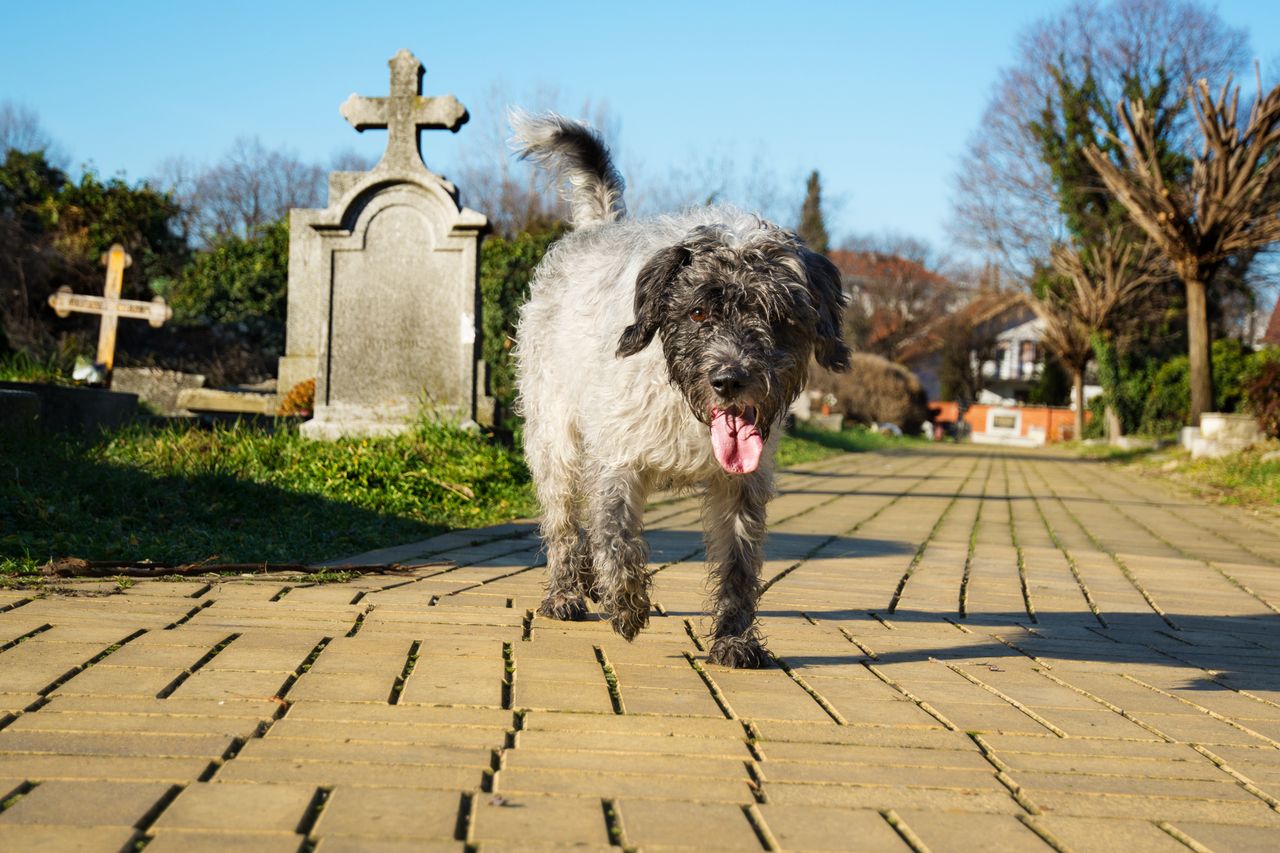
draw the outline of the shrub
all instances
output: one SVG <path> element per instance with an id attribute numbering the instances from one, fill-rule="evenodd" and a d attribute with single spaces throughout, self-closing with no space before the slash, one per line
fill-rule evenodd
<path id="1" fill-rule="evenodd" d="M 820 369 L 814 370 L 809 387 L 836 396 L 838 409 L 848 420 L 858 423 L 894 423 L 907 435 L 917 435 L 928 416 L 927 398 L 917 377 L 907 368 L 870 353 L 854 353 L 851 370 L 846 373 L 834 373 Z"/>
<path id="2" fill-rule="evenodd" d="M 1269 436 L 1280 439 L 1280 348 L 1272 348 L 1255 354 L 1248 365 L 1244 385 L 1245 409 L 1257 418 L 1260 428 Z"/>
<path id="3" fill-rule="evenodd" d="M 559 225 L 536 233 L 522 233 L 510 239 L 498 236 L 487 237 L 482 247 L 479 273 L 482 298 L 483 358 L 488 367 L 489 390 L 498 404 L 497 420 L 501 426 L 514 429 L 517 425 L 512 409 L 516 394 L 514 368 L 510 355 L 520 308 L 528 298 L 530 282 L 536 267 L 551 244 L 564 233 L 564 227 Z"/>
<path id="4" fill-rule="evenodd" d="M 1171 359 L 1159 367 L 1151 377 L 1142 414 L 1139 430 L 1145 434 L 1158 435 L 1174 432 L 1189 421 L 1190 405 L 1189 364 L 1187 356 L 1183 355 Z M 1259 354 L 1250 354 L 1239 341 L 1232 339 L 1221 339 L 1213 342 L 1211 359 L 1216 411 L 1236 412 L 1242 409 L 1250 379 L 1250 371 Z"/>

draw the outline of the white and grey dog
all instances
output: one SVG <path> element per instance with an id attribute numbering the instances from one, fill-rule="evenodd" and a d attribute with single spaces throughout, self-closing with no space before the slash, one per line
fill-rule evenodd
<path id="1" fill-rule="evenodd" d="M 551 248 L 536 271 L 529 300 L 520 313 L 517 349 L 519 404 L 526 419 L 525 449 L 544 515 L 541 527 L 550 577 L 539 613 L 556 619 L 579 619 L 588 612 L 584 596 L 597 600 L 619 634 L 630 640 L 648 623 L 650 575 L 641 515 L 652 489 L 702 487 L 707 561 L 712 574 L 713 662 L 740 667 L 759 666 L 766 660 L 756 618 L 767 502 L 773 492 L 773 457 L 786 409 L 804 387 L 811 358 L 833 371 L 848 368 L 849 354 L 840 334 L 844 300 L 837 271 L 827 259 L 807 249 L 794 234 L 732 207 L 707 207 L 645 221 L 626 221 L 621 179 L 600 136 L 586 125 L 555 115 L 512 115 L 520 154 L 557 170 L 568 181 L 573 230 Z"/>

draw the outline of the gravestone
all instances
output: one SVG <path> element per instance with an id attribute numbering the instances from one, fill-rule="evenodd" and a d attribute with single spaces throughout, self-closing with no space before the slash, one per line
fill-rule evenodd
<path id="1" fill-rule="evenodd" d="M 65 285 L 47 299 L 57 316 L 65 318 L 72 313 L 87 313 L 101 316 L 95 368 L 103 379 L 109 379 L 112 374 L 119 318 L 146 320 L 153 327 L 159 327 L 172 317 L 172 309 L 168 307 L 162 297 L 156 296 L 149 302 L 121 298 L 124 270 L 132 264 L 132 258 L 120 244 L 114 244 L 100 259 L 107 270 L 102 297 L 74 293 Z"/>
<path id="2" fill-rule="evenodd" d="M 387 129 L 387 148 L 370 172 L 331 173 L 327 208 L 291 210 L 286 354 L 279 362 L 278 387 L 282 395 L 307 379 L 316 379 L 315 414 L 301 429 L 314 439 L 401 432 L 423 411 L 444 419 L 490 423 L 493 401 L 484 394 L 484 371 L 480 356 L 480 300 L 478 266 L 480 242 L 489 225 L 483 215 L 460 206 L 455 185 L 427 169 L 420 152 L 420 131 L 441 128 L 456 132 L 468 119 L 467 111 L 453 96 L 422 97 L 423 66 L 409 51 L 401 50 L 390 61 L 390 96 L 378 98 L 350 95 L 340 112 L 356 130 Z"/>

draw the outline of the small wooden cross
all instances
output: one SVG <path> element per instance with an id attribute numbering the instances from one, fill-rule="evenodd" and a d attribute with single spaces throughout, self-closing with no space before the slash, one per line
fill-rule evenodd
<path id="1" fill-rule="evenodd" d="M 404 169 L 425 168 L 419 145 L 421 130 L 446 128 L 455 133 L 469 118 L 466 108 L 451 95 L 424 98 L 421 93 L 424 68 L 418 59 L 407 50 L 402 49 L 388 62 L 390 69 L 390 97 L 368 97 L 352 94 L 340 107 L 341 114 L 356 130 L 362 132 L 367 129 L 389 129 L 388 144 L 376 169 L 399 168 Z"/>
<path id="2" fill-rule="evenodd" d="M 118 318 L 146 319 L 152 327 L 159 327 L 172 317 L 172 310 L 159 295 L 148 302 L 120 298 L 124 269 L 132 264 L 132 259 L 120 244 L 115 244 L 102 257 L 101 261 L 107 268 L 103 297 L 76 294 L 67 286 L 62 287 L 47 300 L 59 317 L 67 317 L 73 312 L 101 315 L 96 363 L 109 375 L 113 367 Z"/>

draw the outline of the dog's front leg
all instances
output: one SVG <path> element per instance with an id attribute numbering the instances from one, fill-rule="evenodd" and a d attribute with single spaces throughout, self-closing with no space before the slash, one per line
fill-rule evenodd
<path id="1" fill-rule="evenodd" d="M 602 607 L 615 631 L 628 641 L 648 624 L 650 606 L 649 593 L 651 578 L 647 568 L 648 548 L 643 535 L 642 514 L 645 496 L 640 477 L 630 469 L 615 469 L 598 470 L 588 481 L 593 483 L 589 500 L 589 536 L 596 575 L 596 587 Z"/>
<path id="2" fill-rule="evenodd" d="M 704 501 L 704 521 L 707 557 L 713 585 L 712 612 L 714 620 L 713 641 L 709 656 L 711 662 L 733 667 L 754 668 L 763 665 L 766 659 L 762 638 L 756 620 L 766 523 L 766 504 L 772 492 L 771 482 L 767 474 L 761 472 L 747 476 L 714 477 L 708 487 Z"/>

